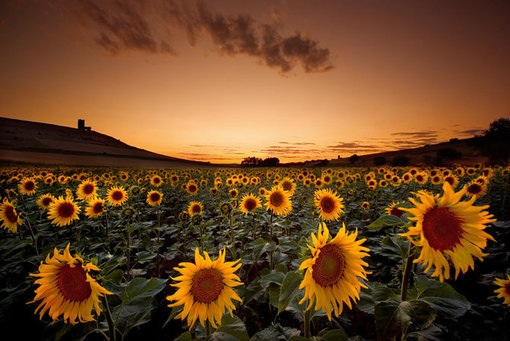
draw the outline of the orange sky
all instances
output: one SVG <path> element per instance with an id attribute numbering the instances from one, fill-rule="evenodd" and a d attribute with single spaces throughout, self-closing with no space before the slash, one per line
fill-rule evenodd
<path id="1" fill-rule="evenodd" d="M 146 1 L 13 1 L 0 1 L 0 116 L 75 127 L 80 117 L 96 131 L 113 136 L 130 145 L 171 156 L 217 163 L 239 162 L 247 156 L 277 157 L 283 162 L 342 157 L 385 150 L 412 147 L 480 134 L 493 120 L 510 115 L 510 1 L 304 1 Z"/>

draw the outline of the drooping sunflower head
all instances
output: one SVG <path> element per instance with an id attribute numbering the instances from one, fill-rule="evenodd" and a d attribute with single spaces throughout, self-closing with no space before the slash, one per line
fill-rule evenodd
<path id="1" fill-rule="evenodd" d="M 17 212 L 13 204 L 12 204 L 6 197 L 0 205 L 0 219 L 2 222 L 2 227 L 8 230 L 13 233 L 17 233 L 18 229 L 18 226 L 22 224 L 23 222 L 21 218 L 21 213 Z"/>
<path id="2" fill-rule="evenodd" d="M 251 193 L 249 193 L 244 195 L 241 199 L 240 208 L 239 208 L 242 213 L 246 215 L 250 213 L 253 213 L 254 210 L 262 206 L 261 203 L 261 199 L 257 196 Z"/>
<path id="3" fill-rule="evenodd" d="M 510 306 L 510 274 L 509 276 L 508 274 L 506 279 L 500 278 L 495 279 L 494 284 L 498 286 L 499 287 L 493 291 L 497 294 L 498 299 L 499 298 L 503 298 L 503 303 L 509 306 Z"/>
<path id="4" fill-rule="evenodd" d="M 47 217 L 51 220 L 51 224 L 56 225 L 60 227 L 66 226 L 70 224 L 74 221 L 79 219 L 79 215 L 80 209 L 70 196 L 65 198 L 61 196 L 54 201 L 55 202 L 50 203 L 48 210 Z"/>
<path id="5" fill-rule="evenodd" d="M 416 198 L 408 198 L 414 207 L 401 209 L 409 214 L 409 220 L 414 221 L 415 225 L 409 228 L 408 232 L 402 234 L 421 249 L 419 257 L 413 262 L 421 263 L 426 267 L 425 273 L 434 268 L 432 276 L 439 277 L 440 282 L 450 278 L 450 262 L 455 267 L 455 279 L 461 273 L 467 272 L 470 268 L 474 269 L 474 257 L 482 260 L 486 255 L 481 251 L 486 247 L 488 239 L 494 240 L 492 236 L 485 232 L 486 225 L 495 221 L 492 216 L 487 210 L 490 206 L 474 206 L 475 196 L 467 201 L 460 201 L 468 188 L 465 187 L 456 193 L 446 181 L 443 186 L 443 195 L 434 195 L 426 191 L 420 191 L 416 194 Z"/>
<path id="6" fill-rule="evenodd" d="M 39 314 L 40 320 L 47 311 L 52 320 L 56 320 L 63 315 L 63 321 L 74 325 L 78 322 L 83 322 L 95 321 L 92 312 L 94 309 L 97 316 L 102 311 L 99 305 L 99 298 L 113 293 L 100 286 L 94 278 L 89 273 L 94 270 L 98 271 L 100 270 L 97 266 L 91 263 L 85 264 L 82 258 L 79 255 L 71 256 L 69 249 L 71 244 L 68 244 L 62 254 L 55 247 L 53 256 L 48 255 L 45 260 L 39 267 L 39 273 L 30 274 L 30 276 L 38 278 L 34 283 L 39 286 L 35 291 L 36 296 L 33 301 L 28 302 L 29 304 L 41 301 L 34 312 Z"/>
<path id="7" fill-rule="evenodd" d="M 335 237 L 330 240 L 329 231 L 325 223 L 319 223 L 317 235 L 311 233 L 312 244 L 308 246 L 312 256 L 302 262 L 298 270 L 305 270 L 304 277 L 298 288 L 306 290 L 300 304 L 308 301 L 307 310 L 313 308 L 317 310 L 322 309 L 331 321 L 332 313 L 337 317 L 342 313 L 344 304 L 352 309 L 352 301 L 358 300 L 361 287 L 366 287 L 359 279 L 366 280 L 368 272 L 364 269 L 369 265 L 362 259 L 368 256 L 369 249 L 361 245 L 366 239 L 356 240 L 358 232 L 348 233 L 344 224 Z"/>
<path id="8" fill-rule="evenodd" d="M 385 213 L 388 215 L 392 215 L 397 217 L 401 217 L 404 213 L 404 211 L 400 209 L 400 202 L 393 202 L 385 208 Z"/>
<path id="9" fill-rule="evenodd" d="M 273 186 L 270 191 L 266 194 L 266 198 L 267 202 L 265 204 L 267 210 L 271 210 L 274 214 L 281 215 L 283 216 L 288 214 L 292 209 L 292 203 L 288 192 L 284 190 L 279 186 Z"/>
<path id="10" fill-rule="evenodd" d="M 120 206 L 124 204 L 128 199 L 128 194 L 126 190 L 123 187 L 119 186 L 114 186 L 110 188 L 109 188 L 106 194 L 106 199 L 109 204 L 113 206 Z"/>
<path id="11" fill-rule="evenodd" d="M 343 202 L 343 198 L 340 198 L 336 192 L 328 188 L 324 189 L 320 189 L 315 191 L 314 196 L 314 201 L 315 205 L 320 217 L 325 221 L 338 220 L 343 211 L 344 206 Z"/>
<path id="12" fill-rule="evenodd" d="M 146 202 L 151 206 L 158 206 L 160 205 L 162 201 L 163 195 L 162 193 L 156 190 L 150 190 L 147 194 Z"/>
<path id="13" fill-rule="evenodd" d="M 195 263 L 185 262 L 181 263 L 174 270 L 178 271 L 181 275 L 171 279 L 178 282 L 170 285 L 179 289 L 175 293 L 165 298 L 172 303 L 167 306 L 172 307 L 183 306 L 182 311 L 174 317 L 177 319 L 186 320 L 190 329 L 194 326 L 197 320 L 205 327 L 206 320 L 216 329 L 220 323 L 223 315 L 226 309 L 232 317 L 235 306 L 233 300 L 241 302 L 242 300 L 232 288 L 243 284 L 235 273 L 241 266 L 240 259 L 230 262 L 225 262 L 225 249 L 221 250 L 217 259 L 213 261 L 206 251 L 202 257 L 197 247 L 195 250 Z"/>

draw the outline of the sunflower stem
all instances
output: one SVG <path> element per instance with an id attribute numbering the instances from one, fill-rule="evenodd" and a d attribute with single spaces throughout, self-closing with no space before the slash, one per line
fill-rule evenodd
<path id="1" fill-rule="evenodd" d="M 307 309 L 304 314 L 304 336 L 305 338 L 310 339 L 311 337 L 311 330 L 310 326 L 311 320 L 311 309 Z"/>
<path id="2" fill-rule="evenodd" d="M 113 321 L 110 309 L 107 298 L 105 296 L 101 296 L 101 300 L 104 306 L 104 313 L 107 321 L 109 333 L 109 340 L 112 341 L 116 341 L 116 337 L 114 321 Z"/>
<path id="3" fill-rule="evenodd" d="M 407 299 L 407 295 L 409 284 L 412 267 L 415 256 L 415 248 L 414 246 L 410 246 L 409 252 L 407 258 L 406 263 L 404 266 L 402 278 L 401 289 L 401 301 L 405 301 Z"/>

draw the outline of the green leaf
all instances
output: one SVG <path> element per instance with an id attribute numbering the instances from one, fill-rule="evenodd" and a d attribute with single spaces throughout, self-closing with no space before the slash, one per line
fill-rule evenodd
<path id="1" fill-rule="evenodd" d="M 402 333 L 402 331 L 406 329 L 411 322 L 411 317 L 407 314 L 406 309 L 409 302 L 400 302 L 397 300 L 388 300 L 384 301 L 376 302 L 375 309 L 376 330 L 379 337 L 384 337 L 384 339 L 389 339 Z"/>
<path id="2" fill-rule="evenodd" d="M 266 288 L 272 283 L 279 285 L 281 285 L 285 277 L 285 273 L 279 271 L 275 271 L 273 270 L 272 272 L 262 277 L 259 281 L 262 287 Z"/>
<path id="3" fill-rule="evenodd" d="M 302 274 L 295 272 L 288 272 L 285 277 L 280 288 L 279 300 L 278 307 L 278 314 L 284 311 L 292 300 L 301 292 L 299 286 L 303 278 Z"/>
<path id="4" fill-rule="evenodd" d="M 327 340 L 336 341 L 345 341 L 349 340 L 347 335 L 343 329 L 330 329 L 328 330 L 324 330 L 320 332 L 317 338 L 318 340 L 322 340 L 329 341 Z"/>
<path id="5" fill-rule="evenodd" d="M 400 226 L 403 224 L 402 220 L 398 217 L 397 216 L 384 214 L 367 226 L 368 229 L 374 230 L 378 230 L 384 227 Z"/>
<path id="6" fill-rule="evenodd" d="M 119 295 L 124 305 L 127 305 L 134 301 L 142 298 L 146 298 L 153 297 L 161 291 L 162 291 L 166 284 L 166 279 L 153 278 L 149 279 L 141 278 L 135 278 L 130 282 L 128 283 L 123 292 Z"/>
<path id="7" fill-rule="evenodd" d="M 215 332 L 211 336 L 211 340 L 232 340 L 249 341 L 250 339 L 245 325 L 241 319 L 237 316 L 233 316 L 233 317 L 228 314 L 224 314 L 222 318 L 221 324 Z"/>
<path id="8" fill-rule="evenodd" d="M 398 236 L 394 235 L 396 236 L 388 236 L 384 237 L 381 244 L 383 248 L 389 250 L 398 255 L 403 259 L 407 257 L 409 250 L 410 242 L 406 239 L 402 237 Z"/>
<path id="9" fill-rule="evenodd" d="M 446 318 L 450 318 L 454 319 L 463 316 L 471 306 L 470 302 L 461 294 L 456 291 L 452 286 L 447 283 L 442 283 L 437 280 L 429 278 L 423 275 L 419 275 L 415 277 L 414 285 L 415 293 L 412 293 L 416 299 L 424 301 L 431 305 L 437 312 Z"/>

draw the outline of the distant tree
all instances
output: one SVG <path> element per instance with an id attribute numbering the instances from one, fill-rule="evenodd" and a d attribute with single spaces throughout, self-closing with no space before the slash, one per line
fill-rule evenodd
<path id="1" fill-rule="evenodd" d="M 385 157 L 383 156 L 378 156 L 374 158 L 373 162 L 374 166 L 381 166 L 386 164 L 387 162 Z"/>
<path id="2" fill-rule="evenodd" d="M 491 164 L 506 164 L 510 155 L 510 118 L 500 118 L 490 123 L 489 130 L 486 130 L 481 142 L 481 147 L 482 153 L 488 157 Z"/>
<path id="3" fill-rule="evenodd" d="M 404 155 L 398 155 L 400 156 L 395 156 L 391 161 L 391 166 L 398 167 L 404 167 L 409 165 L 410 161 L 409 157 L 408 157 Z"/>
<path id="4" fill-rule="evenodd" d="M 270 157 L 265 159 L 261 162 L 261 166 L 270 167 L 275 167 L 279 165 L 280 161 L 277 157 Z"/>
<path id="5" fill-rule="evenodd" d="M 350 163 L 352 164 L 356 163 L 359 159 L 359 156 L 356 154 L 354 154 L 350 156 L 349 159 Z"/>
<path id="6" fill-rule="evenodd" d="M 254 166 L 258 166 L 262 163 L 262 159 L 261 158 L 253 157 L 245 157 L 241 163 L 241 166 L 247 167 Z"/>

